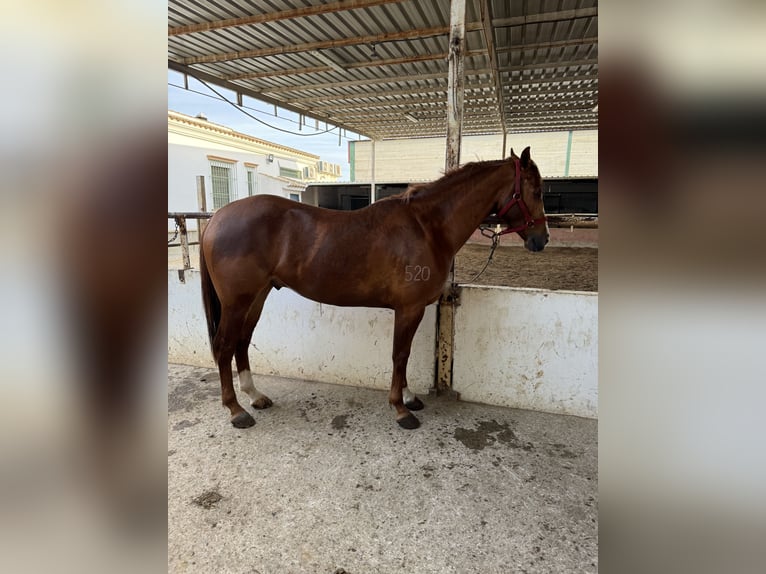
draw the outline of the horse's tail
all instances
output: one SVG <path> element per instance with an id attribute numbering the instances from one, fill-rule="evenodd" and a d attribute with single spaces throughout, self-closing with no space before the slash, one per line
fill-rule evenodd
<path id="1" fill-rule="evenodd" d="M 211 350 L 215 359 L 217 359 L 214 344 L 214 340 L 220 323 L 221 315 L 221 303 L 211 279 L 209 271 L 205 260 L 202 242 L 202 237 L 200 237 L 199 254 L 202 298 L 204 310 L 207 322 L 208 332 Z"/>

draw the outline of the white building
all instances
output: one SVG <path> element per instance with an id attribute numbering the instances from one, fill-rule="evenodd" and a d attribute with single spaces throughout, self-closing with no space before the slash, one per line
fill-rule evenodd
<path id="1" fill-rule="evenodd" d="M 371 141 L 367 140 L 349 142 L 349 154 L 351 166 L 351 181 L 368 182 L 374 180 L 380 182 L 419 181 L 432 181 L 442 176 L 444 172 L 446 151 L 446 140 L 441 138 L 381 140 L 375 142 L 374 175 L 372 156 L 373 147 Z M 531 155 L 538 166 L 543 178 L 598 178 L 598 130 L 578 130 L 574 131 L 518 133 L 507 134 L 506 155 L 510 154 L 511 147 L 518 155 L 527 146 L 531 146 Z M 461 163 L 502 159 L 503 135 L 463 136 L 461 150 Z"/>
<path id="2" fill-rule="evenodd" d="M 204 176 L 207 211 L 213 211 L 236 199 L 257 194 L 270 194 L 315 204 L 311 197 L 302 197 L 307 182 L 337 181 L 341 174 L 341 166 L 320 160 L 319 156 L 237 132 L 227 127 L 213 123 L 202 117 L 194 117 L 168 110 L 168 212 L 199 212 L 196 176 Z M 189 227 L 196 228 L 196 224 L 190 220 Z M 169 229 L 174 225 L 169 219 Z"/>

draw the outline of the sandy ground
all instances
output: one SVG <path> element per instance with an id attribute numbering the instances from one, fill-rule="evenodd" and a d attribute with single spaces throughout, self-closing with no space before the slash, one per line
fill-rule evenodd
<path id="1" fill-rule="evenodd" d="M 490 263 L 484 272 L 478 279 L 473 279 L 486 263 L 491 246 L 475 243 L 468 243 L 457 253 L 455 267 L 457 283 L 465 283 L 560 290 L 598 291 L 598 248 L 549 246 L 541 252 L 533 253 L 518 245 L 510 246 L 500 245 L 496 250 Z"/>

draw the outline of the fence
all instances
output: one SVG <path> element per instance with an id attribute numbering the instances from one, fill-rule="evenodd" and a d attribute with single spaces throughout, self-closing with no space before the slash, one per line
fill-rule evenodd
<path id="1" fill-rule="evenodd" d="M 212 213 L 204 212 L 168 212 L 168 219 L 173 219 L 175 222 L 175 229 L 173 237 L 168 242 L 168 248 L 180 246 L 181 249 L 183 270 L 192 269 L 190 251 L 190 246 L 195 245 L 199 245 L 199 241 L 205 226 L 206 220 L 212 216 Z M 190 241 L 187 223 L 187 219 L 198 219 L 198 241 Z M 180 239 L 178 243 L 173 243 L 176 239 Z"/>
<path id="2" fill-rule="evenodd" d="M 597 293 L 590 293 L 466 285 L 459 288 L 460 303 L 455 312 L 455 344 L 453 358 L 453 389 L 464 399 L 475 402 L 597 418 Z M 255 332 L 250 351 L 252 372 L 256 373 L 387 390 L 390 384 L 393 329 L 393 311 L 382 309 L 336 307 L 312 302 L 287 289 L 271 292 Z M 201 301 L 199 271 L 191 269 L 185 282 L 175 272 L 168 273 L 168 357 L 173 362 L 214 368 Z M 408 372 L 408 383 L 415 393 L 428 393 L 436 378 L 436 305 L 430 305 L 413 341 Z"/>

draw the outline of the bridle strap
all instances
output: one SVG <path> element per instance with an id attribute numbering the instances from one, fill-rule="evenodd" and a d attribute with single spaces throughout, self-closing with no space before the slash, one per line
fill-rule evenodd
<path id="1" fill-rule="evenodd" d="M 521 231 L 533 227 L 538 224 L 546 221 L 546 217 L 533 218 L 528 208 L 521 195 L 521 179 L 520 160 L 514 157 L 515 168 L 514 191 L 509 200 L 497 214 L 497 218 L 502 218 L 514 205 L 518 204 L 524 218 L 524 223 L 515 227 L 509 227 L 497 234 L 502 235 Z"/>

